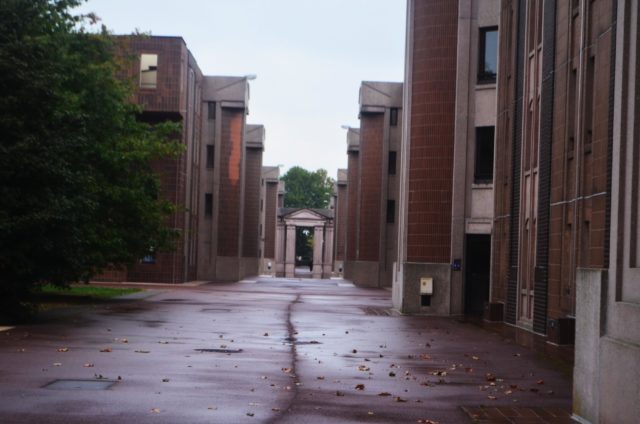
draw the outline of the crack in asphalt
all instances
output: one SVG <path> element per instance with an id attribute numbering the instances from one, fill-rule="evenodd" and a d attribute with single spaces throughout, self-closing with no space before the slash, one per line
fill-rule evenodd
<path id="1" fill-rule="evenodd" d="M 300 303 L 301 294 L 296 294 L 295 299 L 290 302 L 287 307 L 286 321 L 288 335 L 287 340 L 291 340 L 290 347 L 291 362 L 289 375 L 293 381 L 291 388 L 292 393 L 287 405 L 282 410 L 283 414 L 277 414 L 266 423 L 278 423 L 283 417 L 284 413 L 290 412 L 296 402 L 299 393 L 298 386 L 298 377 L 296 373 L 297 359 L 297 346 L 295 342 L 296 338 L 296 331 L 292 321 L 293 308 L 295 304 Z"/>

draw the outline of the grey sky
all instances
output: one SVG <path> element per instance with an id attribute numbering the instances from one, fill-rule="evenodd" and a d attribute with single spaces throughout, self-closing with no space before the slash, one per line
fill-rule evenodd
<path id="1" fill-rule="evenodd" d="M 109 29 L 118 34 L 130 33 L 137 29 L 157 35 L 177 35 L 183 37 L 204 73 L 210 75 L 238 75 L 257 74 L 257 80 L 251 82 L 251 93 L 249 123 L 265 124 L 267 137 L 264 159 L 264 165 L 284 165 L 283 171 L 297 164 L 311 170 L 325 168 L 334 179 L 338 167 L 346 167 L 346 151 L 345 132 L 340 125 L 358 126 L 358 91 L 361 80 L 402 81 L 404 64 L 405 0 L 89 0 L 80 11 L 94 11 Z"/>

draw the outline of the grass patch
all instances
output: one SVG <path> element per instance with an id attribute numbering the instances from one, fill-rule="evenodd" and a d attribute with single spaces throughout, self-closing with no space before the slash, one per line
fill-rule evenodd
<path id="1" fill-rule="evenodd" d="M 102 287 L 86 285 L 74 285 L 64 288 L 51 285 L 43 285 L 36 293 L 48 296 L 71 296 L 84 298 L 107 299 L 130 294 L 140 292 L 142 289 L 134 288 L 122 288 Z"/>

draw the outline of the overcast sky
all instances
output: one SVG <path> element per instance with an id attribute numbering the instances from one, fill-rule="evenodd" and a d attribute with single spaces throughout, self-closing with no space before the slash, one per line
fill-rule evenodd
<path id="1" fill-rule="evenodd" d="M 358 91 L 361 80 L 386 81 L 403 81 L 406 0 L 90 0 L 79 10 L 95 12 L 106 26 L 116 34 L 132 33 L 136 29 L 156 35 L 182 36 L 205 75 L 258 75 L 251 83 L 248 123 L 264 124 L 267 130 L 263 165 L 284 165 L 283 172 L 295 164 L 310 170 L 325 168 L 334 179 L 338 168 L 346 167 L 346 134 L 341 125 L 358 126 Z"/>

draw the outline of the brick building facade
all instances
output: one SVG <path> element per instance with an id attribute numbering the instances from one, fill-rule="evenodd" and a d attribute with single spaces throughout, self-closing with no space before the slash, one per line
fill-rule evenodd
<path id="1" fill-rule="evenodd" d="M 246 77 L 216 77 L 204 76 L 182 38 L 153 36 L 117 37 L 122 54 L 134 59 L 124 77 L 132 80 L 136 85 L 133 101 L 144 108 L 139 118 L 152 124 L 169 120 L 182 123 L 180 142 L 185 149 L 178 158 L 158 160 L 153 166 L 160 178 L 162 196 L 177 205 L 179 211 L 171 217 L 169 225 L 179 230 L 179 238 L 173 252 L 152 252 L 127 270 L 111 270 L 97 278 L 101 280 L 180 283 L 192 280 L 235 281 L 249 274 L 257 275 L 259 256 L 259 192 L 264 132 L 263 126 L 247 126 L 249 87 Z"/>
<path id="2" fill-rule="evenodd" d="M 333 271 L 334 275 L 339 276 L 343 276 L 346 247 L 346 233 L 347 227 L 348 205 L 347 191 L 348 181 L 348 169 L 338 169 L 336 181 L 334 188 L 333 199 L 333 207 L 335 215 L 335 219 L 334 223 L 335 229 Z"/>
<path id="3" fill-rule="evenodd" d="M 393 287 L 394 306 L 403 312 L 435 314 L 482 314 L 485 302 L 489 299 L 493 208 L 493 168 L 496 98 L 497 47 L 499 5 L 497 0 L 468 1 L 417 0 L 408 2 L 406 66 L 405 73 L 403 136 L 400 172 L 398 249 Z"/>
<path id="4" fill-rule="evenodd" d="M 347 200 L 348 208 L 347 216 L 357 216 L 351 235 L 346 241 L 348 255 L 344 263 L 344 276 L 359 286 L 391 287 L 392 265 L 396 255 L 397 232 L 396 228 L 396 204 L 398 189 L 398 180 L 396 175 L 397 163 L 399 158 L 402 115 L 402 83 L 378 82 L 363 82 L 360 89 L 360 112 L 359 147 L 357 158 L 353 146 L 349 143 L 348 195 L 357 196 L 357 201 Z"/>
<path id="5" fill-rule="evenodd" d="M 284 206 L 283 200 L 284 194 L 284 182 L 279 180 L 279 167 L 275 166 L 264 166 L 262 169 L 261 195 L 260 206 L 260 256 L 261 260 L 260 265 L 260 274 L 275 276 L 276 270 L 276 227 L 278 210 Z"/>

